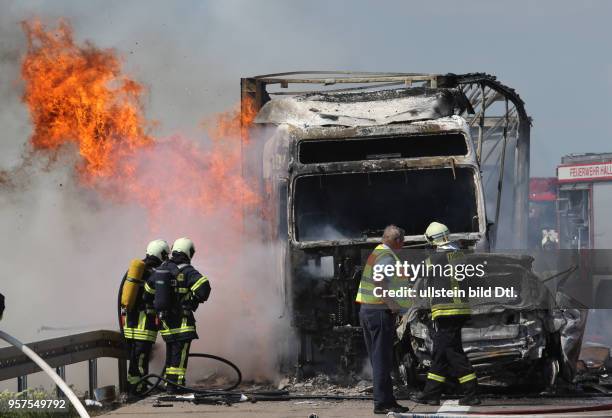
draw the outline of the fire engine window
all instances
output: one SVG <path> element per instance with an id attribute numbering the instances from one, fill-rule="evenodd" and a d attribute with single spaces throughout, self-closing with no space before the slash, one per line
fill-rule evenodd
<path id="1" fill-rule="evenodd" d="M 469 168 L 455 168 L 456 179 L 450 169 L 430 169 L 369 173 L 358 173 L 304 176 L 297 179 L 294 186 L 294 212 L 296 236 L 298 241 L 308 241 L 380 237 L 385 226 L 391 223 L 403 227 L 408 235 L 422 235 L 429 223 L 435 220 L 446 224 L 453 233 L 466 232 L 477 232 L 478 225 L 474 173 Z"/>
<path id="2" fill-rule="evenodd" d="M 421 135 L 398 137 L 390 137 L 358 139 L 324 140 L 303 140 L 299 146 L 299 161 L 304 164 L 337 162 L 395 158 L 413 158 L 439 156 L 455 156 L 467 154 L 467 146 L 465 137 L 459 133 L 449 133 L 441 135 Z"/>

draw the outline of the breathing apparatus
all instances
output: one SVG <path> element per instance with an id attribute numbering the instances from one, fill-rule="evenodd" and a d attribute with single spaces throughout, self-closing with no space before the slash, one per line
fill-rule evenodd
<path id="1" fill-rule="evenodd" d="M 126 279 L 122 289 L 121 298 L 121 306 L 123 311 L 130 311 L 134 308 L 139 290 L 143 284 L 143 276 L 145 268 L 145 263 L 141 260 L 137 259 L 133 259 L 130 263 L 126 277 Z"/>
<path id="2" fill-rule="evenodd" d="M 160 319 L 163 320 L 167 317 L 169 312 L 175 307 L 175 294 L 176 280 L 173 274 L 168 269 L 155 269 L 151 275 L 151 279 L 155 285 L 154 307 Z"/>
<path id="3" fill-rule="evenodd" d="M 155 285 L 155 290 L 154 307 L 160 320 L 167 318 L 169 312 L 179 307 L 179 302 L 176 290 L 177 284 L 177 277 L 188 264 L 184 264 L 178 265 L 178 271 L 171 271 L 166 268 L 165 264 L 153 271 L 151 278 Z M 191 260 L 195 252 L 195 247 L 191 239 L 184 237 L 176 239 L 172 247 L 172 253 L 176 252 L 184 254 Z"/>

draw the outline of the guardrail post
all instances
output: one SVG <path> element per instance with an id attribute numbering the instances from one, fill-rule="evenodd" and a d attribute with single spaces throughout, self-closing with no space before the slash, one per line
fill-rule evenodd
<path id="1" fill-rule="evenodd" d="M 97 387 L 97 359 L 92 359 L 88 361 L 89 371 L 88 375 L 89 389 L 89 397 L 90 399 L 94 399 L 94 391 Z"/>
<path id="2" fill-rule="evenodd" d="M 27 375 L 22 375 L 24 376 L 19 376 L 17 380 L 18 392 L 22 392 L 26 390 L 27 390 Z"/>
<path id="3" fill-rule="evenodd" d="M 127 360 L 123 358 L 119 358 L 118 361 L 118 371 L 119 389 L 119 393 L 123 393 L 127 392 Z"/>
<path id="4" fill-rule="evenodd" d="M 60 366 L 56 368 L 56 372 L 61 379 L 65 381 L 66 379 L 65 366 Z M 56 386 L 56 392 L 57 398 L 61 398 L 65 396 L 64 395 L 62 391 L 59 387 L 60 386 Z"/>

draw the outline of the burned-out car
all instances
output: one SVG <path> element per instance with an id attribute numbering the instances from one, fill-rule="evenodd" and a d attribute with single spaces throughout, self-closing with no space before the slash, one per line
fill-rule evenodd
<path id="1" fill-rule="evenodd" d="M 563 293 L 563 288 L 550 287 L 532 271 L 533 256 L 487 253 L 472 253 L 465 256 L 464 263 L 484 265 L 486 273 L 482 278 L 470 277 L 468 287 L 481 291 L 478 295 L 468 298 L 473 313 L 462 329 L 463 347 L 478 376 L 480 383 L 498 386 L 535 386 L 539 388 L 552 388 L 560 376 L 570 383 L 574 375 L 587 312 L 576 308 L 576 301 L 568 301 L 569 296 Z M 396 354 L 399 366 L 399 375 L 404 383 L 411 386 L 419 386 L 431 364 L 433 324 L 431 318 L 428 298 L 417 297 L 413 306 L 403 316 L 397 329 L 398 341 Z M 414 288 L 417 292 L 427 286 L 425 278 L 415 280 Z M 481 292 L 488 288 L 492 292 L 486 295 Z"/>

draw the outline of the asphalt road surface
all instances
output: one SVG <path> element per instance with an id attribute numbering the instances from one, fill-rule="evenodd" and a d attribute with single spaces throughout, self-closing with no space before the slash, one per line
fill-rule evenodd
<path id="1" fill-rule="evenodd" d="M 373 417 L 371 401 L 354 401 L 303 400 L 248 403 L 239 403 L 231 406 L 197 405 L 182 402 L 164 403 L 174 405 L 170 407 L 154 407 L 154 399 L 150 398 L 118 409 L 104 415 L 120 418 L 163 417 L 215 417 L 222 418 L 239 417 L 268 418 L 307 418 L 315 414 L 317 418 L 364 417 Z M 456 400 L 445 400 L 441 406 L 431 406 L 417 405 L 409 401 L 399 401 L 403 405 L 410 407 L 411 411 L 407 414 L 394 414 L 396 418 L 423 416 L 470 417 L 479 416 L 493 417 L 500 413 L 500 417 L 612 417 L 612 410 L 587 410 L 601 408 L 608 404 L 612 407 L 612 397 L 572 399 L 559 399 L 527 398 L 502 400 L 498 399 L 488 399 L 479 407 L 459 407 Z M 553 409 L 560 412 L 551 414 Z"/>

